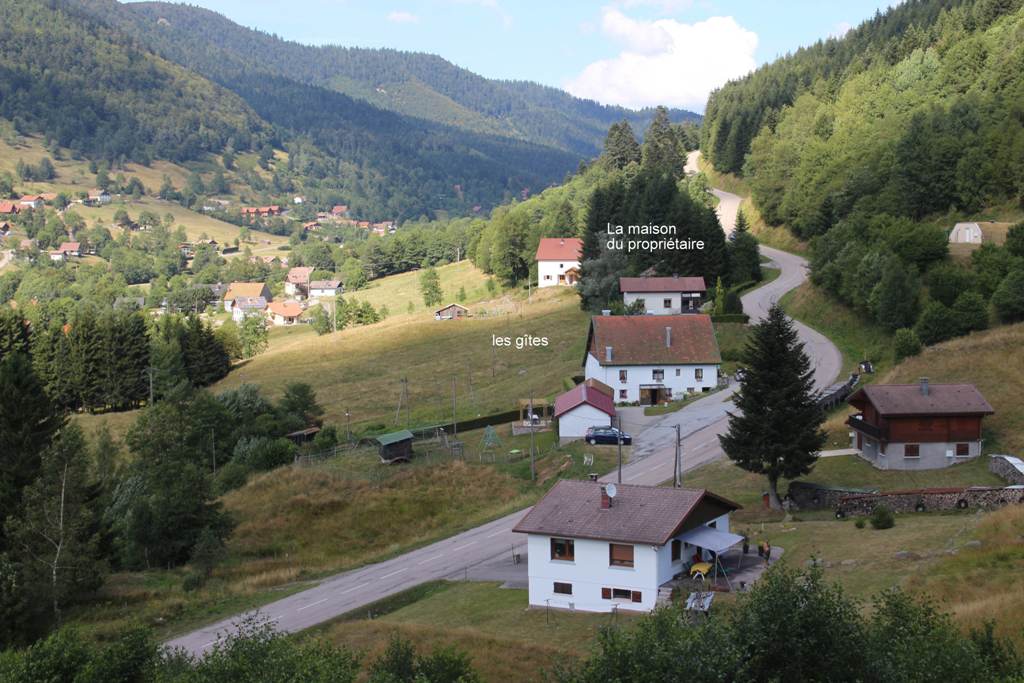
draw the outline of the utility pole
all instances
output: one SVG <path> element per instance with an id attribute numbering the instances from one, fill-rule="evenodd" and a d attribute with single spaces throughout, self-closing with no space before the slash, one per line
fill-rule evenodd
<path id="1" fill-rule="evenodd" d="M 618 484 L 622 484 L 622 434 L 621 415 L 617 415 L 617 425 L 618 463 Z"/>
<path id="2" fill-rule="evenodd" d="M 212 426 L 210 430 L 211 436 L 211 455 L 212 469 L 214 474 L 216 474 L 216 462 L 215 439 L 215 432 Z"/>
<path id="3" fill-rule="evenodd" d="M 345 413 L 346 421 L 347 443 L 351 446 L 352 441 L 351 437 L 350 420 L 350 412 L 346 409 Z"/>
<path id="4" fill-rule="evenodd" d="M 533 398 L 531 394 L 529 408 L 530 433 L 531 439 L 530 450 L 531 472 L 531 480 L 536 481 L 535 452 L 535 432 L 533 420 L 534 409 L 533 406 Z"/>
<path id="5" fill-rule="evenodd" d="M 675 427 L 676 436 L 675 445 L 674 474 L 674 487 L 678 488 L 682 486 L 682 473 L 681 468 L 682 464 L 681 457 L 681 453 L 682 445 L 680 431 L 680 427 L 677 423 Z"/>
<path id="6" fill-rule="evenodd" d="M 153 377 L 154 369 L 153 367 L 148 367 L 147 371 L 149 379 L 149 396 L 148 405 L 153 405 L 154 401 L 154 381 Z"/>

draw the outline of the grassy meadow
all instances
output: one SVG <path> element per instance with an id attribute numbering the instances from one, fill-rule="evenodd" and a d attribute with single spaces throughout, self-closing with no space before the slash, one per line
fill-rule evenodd
<path id="1" fill-rule="evenodd" d="M 552 398 L 562 390 L 564 379 L 580 372 L 589 319 L 579 308 L 576 293 L 559 287 L 534 294 L 532 303 L 516 295 L 470 307 L 473 318 L 437 322 L 428 310 L 401 314 L 389 305 L 392 315 L 381 323 L 347 329 L 321 337 L 304 325 L 274 333 L 269 350 L 237 367 L 212 389 L 217 392 L 251 382 L 262 386 L 268 396 L 279 396 L 287 382 L 307 382 L 313 386 L 326 410 L 325 421 L 344 425 L 346 410 L 350 412 L 354 430 L 395 426 L 403 376 L 408 379 L 409 421 L 412 426 L 437 424 L 450 420 L 452 412 L 452 383 L 454 378 L 458 417 L 463 419 L 515 409 L 518 399 L 534 397 Z M 548 337 L 548 347 L 522 348 L 492 346 L 492 335 Z M 456 267 L 452 267 L 453 281 L 462 276 Z M 445 268 L 441 286 L 447 291 Z M 400 423 L 405 427 L 405 406 Z"/>

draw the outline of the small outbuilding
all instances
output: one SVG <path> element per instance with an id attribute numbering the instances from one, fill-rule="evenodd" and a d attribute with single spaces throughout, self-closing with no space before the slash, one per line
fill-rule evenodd
<path id="1" fill-rule="evenodd" d="M 560 443 L 584 438 L 589 427 L 609 427 L 616 413 L 612 396 L 595 387 L 584 383 L 561 395 L 556 398 L 554 414 L 558 421 L 558 433 Z"/>
<path id="2" fill-rule="evenodd" d="M 408 429 L 397 432 L 380 435 L 375 438 L 379 448 L 379 456 L 382 463 L 391 464 L 410 461 L 413 456 L 412 443 L 414 436 Z"/>
<path id="3" fill-rule="evenodd" d="M 468 317 L 469 311 L 466 307 L 456 303 L 451 303 L 442 308 L 435 311 L 434 316 L 435 320 L 445 320 L 460 319 Z"/>

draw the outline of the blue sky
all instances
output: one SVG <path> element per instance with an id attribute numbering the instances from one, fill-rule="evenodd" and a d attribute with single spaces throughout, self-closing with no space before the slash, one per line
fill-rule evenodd
<path id="1" fill-rule="evenodd" d="M 433 53 L 489 78 L 532 80 L 605 102 L 634 107 L 660 103 L 700 110 L 710 89 L 765 62 L 821 38 L 843 32 L 891 4 L 877 0 L 848 0 L 841 2 L 797 0 L 608 0 L 599 3 L 580 0 L 292 0 L 190 0 L 195 4 L 220 12 L 236 22 L 303 43 L 392 48 Z"/>

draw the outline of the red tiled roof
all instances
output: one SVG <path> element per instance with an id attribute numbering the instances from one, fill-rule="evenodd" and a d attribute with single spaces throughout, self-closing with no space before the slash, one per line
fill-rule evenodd
<path id="1" fill-rule="evenodd" d="M 541 238 L 536 254 L 536 260 L 540 261 L 544 260 L 549 261 L 580 261 L 582 250 L 582 240 L 577 238 Z"/>
<path id="2" fill-rule="evenodd" d="M 588 353 L 592 354 L 601 365 L 706 364 L 717 364 L 722 361 L 710 317 L 703 314 L 646 316 L 596 316 L 592 318 L 587 345 Z M 611 362 L 606 360 L 608 346 L 612 347 Z"/>
<path id="3" fill-rule="evenodd" d="M 884 416 L 947 415 L 985 415 L 994 414 L 994 410 L 973 384 L 937 384 L 929 383 L 927 395 L 922 392 L 920 383 L 910 384 L 866 385 L 849 397 L 848 402 L 855 405 L 865 398 L 872 403 L 878 412 Z"/>
<path id="4" fill-rule="evenodd" d="M 0 201 L 0 213 L 18 213 L 19 209 L 18 205 L 13 202 L 9 201 Z"/>
<path id="5" fill-rule="evenodd" d="M 558 417 L 583 404 L 589 405 L 611 416 L 615 416 L 615 409 L 611 396 L 584 384 L 580 384 L 572 389 L 558 396 L 555 401 L 554 416 Z"/>
<path id="6" fill-rule="evenodd" d="M 686 277 L 673 276 L 669 277 L 621 277 L 619 281 L 620 292 L 654 293 L 687 292 L 702 292 L 707 291 L 703 277 Z"/>
<path id="7" fill-rule="evenodd" d="M 261 282 L 232 282 L 228 288 L 224 295 L 224 300 L 233 300 L 240 297 L 248 297 L 255 298 L 263 296 L 266 288 L 265 284 Z"/>
<path id="8" fill-rule="evenodd" d="M 683 531 L 742 507 L 705 490 L 618 484 L 612 507 L 601 508 L 601 484 L 589 481 L 561 480 L 546 494 L 514 528 L 515 532 L 574 538 L 583 538 L 640 544 L 663 545 Z M 690 520 L 697 508 L 702 508 L 702 514 Z"/>
<path id="9" fill-rule="evenodd" d="M 80 250 L 80 242 L 62 242 L 56 251 L 59 253 L 68 252 L 74 252 Z"/>
<path id="10" fill-rule="evenodd" d="M 268 305 L 268 309 L 271 313 L 285 317 L 298 317 L 302 312 L 301 305 L 293 301 L 286 301 L 282 302 L 273 302 Z"/>
<path id="11" fill-rule="evenodd" d="M 308 284 L 312 273 L 315 269 L 312 267 L 292 267 L 287 274 L 287 282 L 294 284 Z"/>

